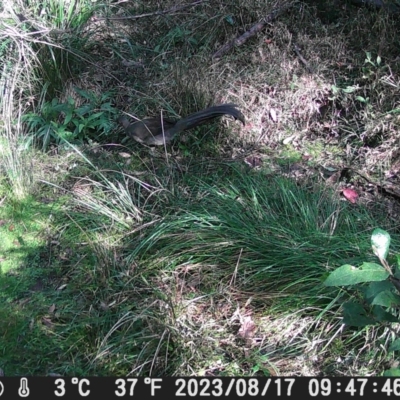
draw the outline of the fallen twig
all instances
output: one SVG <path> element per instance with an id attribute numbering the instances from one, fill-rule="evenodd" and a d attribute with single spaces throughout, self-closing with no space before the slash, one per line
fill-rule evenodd
<path id="1" fill-rule="evenodd" d="M 313 71 L 311 67 L 310 67 L 308 63 L 301 54 L 299 49 L 297 45 L 295 43 L 294 46 L 294 50 L 296 54 L 300 60 L 305 66 L 309 73 L 313 73 Z"/>
<path id="2" fill-rule="evenodd" d="M 379 183 L 364 174 L 361 173 L 354 169 L 350 169 L 351 171 L 355 173 L 368 182 L 373 185 L 383 194 L 387 194 L 392 196 L 398 199 L 399 201 L 400 197 L 400 193 L 396 186 L 389 183 L 388 185 L 387 183 L 381 184 Z"/>
<path id="3" fill-rule="evenodd" d="M 219 58 L 228 51 L 235 46 L 240 46 L 250 38 L 263 29 L 263 28 L 267 23 L 271 22 L 284 12 L 293 6 L 295 2 L 294 3 L 288 4 L 280 8 L 273 11 L 266 17 L 259 22 L 242 35 L 234 39 L 223 46 L 213 54 L 212 58 Z"/>
<path id="4" fill-rule="evenodd" d="M 198 0 L 191 3 L 175 6 L 169 9 L 165 10 L 161 10 L 149 13 L 137 15 L 129 16 L 114 17 L 110 17 L 98 18 L 100 19 L 115 20 L 136 19 L 154 16 L 164 15 L 167 14 L 171 14 L 184 9 L 187 8 L 196 6 L 205 2 L 207 2 L 210 0 Z"/>

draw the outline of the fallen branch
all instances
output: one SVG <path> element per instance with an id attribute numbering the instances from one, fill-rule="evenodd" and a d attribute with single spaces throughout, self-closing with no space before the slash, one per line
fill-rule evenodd
<path id="1" fill-rule="evenodd" d="M 400 192 L 396 186 L 389 183 L 389 184 L 383 183 L 385 184 L 381 184 L 354 169 L 348 169 L 351 171 L 355 173 L 368 182 L 376 187 L 380 193 L 385 194 L 392 196 L 398 200 L 400 199 Z"/>
<path id="2" fill-rule="evenodd" d="M 196 6 L 205 2 L 207 2 L 210 0 L 197 0 L 192 3 L 175 6 L 169 9 L 165 10 L 157 11 L 149 13 L 137 15 L 130 16 L 114 17 L 108 17 L 100 18 L 98 19 L 116 20 L 137 19 L 148 17 L 157 16 L 168 14 L 171 14 L 184 9 L 187 8 Z"/>
<path id="3" fill-rule="evenodd" d="M 213 54 L 212 58 L 219 58 L 233 47 L 242 45 L 244 43 L 251 37 L 263 29 L 266 24 L 271 22 L 290 8 L 295 4 L 293 3 L 291 4 L 287 4 L 280 8 L 275 10 L 266 17 L 259 22 L 242 35 L 234 39 L 223 46 Z"/>
<path id="4" fill-rule="evenodd" d="M 294 50 L 297 56 L 300 60 L 305 66 L 309 73 L 313 73 L 313 71 L 311 67 L 310 67 L 308 63 L 304 58 L 300 52 L 300 51 L 297 45 L 295 43 L 294 45 Z"/>

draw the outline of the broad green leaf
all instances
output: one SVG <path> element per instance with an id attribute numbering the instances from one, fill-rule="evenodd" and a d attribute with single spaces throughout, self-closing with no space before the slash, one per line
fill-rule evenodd
<path id="1" fill-rule="evenodd" d="M 386 311 L 385 310 L 383 307 L 379 306 L 374 306 L 373 309 L 373 314 L 375 318 L 378 322 L 399 322 L 399 318 L 392 314 Z"/>
<path id="2" fill-rule="evenodd" d="M 394 293 L 390 291 L 383 291 L 376 296 L 372 302 L 372 305 L 380 305 L 380 306 L 388 308 L 389 307 L 393 307 L 397 305 L 400 305 L 400 296 L 399 296 Z"/>
<path id="3" fill-rule="evenodd" d="M 395 340 L 390 344 L 389 348 L 389 351 L 400 351 L 400 338 Z"/>
<path id="4" fill-rule="evenodd" d="M 377 228 L 372 232 L 371 240 L 372 248 L 375 255 L 382 259 L 386 259 L 387 255 L 388 255 L 390 243 L 391 239 L 389 233 L 381 229 Z"/>
<path id="5" fill-rule="evenodd" d="M 72 111 L 68 112 L 65 118 L 64 123 L 66 125 L 71 121 L 73 117 L 73 113 L 71 112 Z"/>
<path id="6" fill-rule="evenodd" d="M 370 299 L 371 300 L 377 296 L 380 293 L 384 291 L 391 290 L 393 287 L 392 283 L 388 280 L 382 280 L 384 281 L 379 281 L 371 282 L 365 290 L 364 292 L 366 299 Z"/>
<path id="7" fill-rule="evenodd" d="M 380 281 L 385 280 L 389 274 L 380 264 L 364 262 L 360 267 L 356 267 L 348 264 L 343 265 L 331 273 L 324 283 L 327 286 L 345 286 L 352 285 L 365 282 Z"/>
<path id="8" fill-rule="evenodd" d="M 400 376 L 400 369 L 396 368 L 392 368 L 390 369 L 385 371 L 383 375 L 385 376 L 389 376 L 389 377 L 391 376 L 396 377 Z"/>
<path id="9" fill-rule="evenodd" d="M 393 263 L 395 263 L 395 268 L 394 273 L 395 277 L 400 278 L 400 254 L 396 254 L 394 257 L 394 259 Z"/>
<path id="10" fill-rule="evenodd" d="M 376 322 L 375 320 L 367 316 L 365 310 L 360 304 L 352 302 L 348 302 L 343 304 L 343 323 L 350 326 L 363 327 L 369 325 L 375 324 Z"/>

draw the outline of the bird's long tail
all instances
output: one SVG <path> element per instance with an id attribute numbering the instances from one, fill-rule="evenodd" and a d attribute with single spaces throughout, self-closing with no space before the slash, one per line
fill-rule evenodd
<path id="1" fill-rule="evenodd" d="M 245 119 L 242 113 L 237 109 L 237 105 L 230 103 L 216 106 L 212 106 L 203 110 L 193 113 L 182 119 L 177 122 L 174 127 L 179 132 L 198 126 L 212 119 L 226 115 L 230 115 L 245 124 Z"/>

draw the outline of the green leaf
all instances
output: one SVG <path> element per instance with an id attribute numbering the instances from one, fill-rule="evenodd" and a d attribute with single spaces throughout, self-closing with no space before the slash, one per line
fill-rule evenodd
<path id="1" fill-rule="evenodd" d="M 347 87 L 342 89 L 344 93 L 353 93 L 356 89 L 356 87 L 354 86 L 347 86 Z"/>
<path id="2" fill-rule="evenodd" d="M 114 108 L 111 102 L 106 102 L 101 105 L 100 109 L 106 111 L 113 111 L 114 109 Z"/>
<path id="3" fill-rule="evenodd" d="M 233 17 L 230 15 L 229 15 L 225 17 L 225 19 L 229 24 L 233 26 L 234 25 L 235 25 Z"/>
<path id="4" fill-rule="evenodd" d="M 65 118 L 64 123 L 66 126 L 72 119 L 73 115 L 71 111 L 69 112 L 68 113 Z"/>
<path id="5" fill-rule="evenodd" d="M 88 100 L 93 101 L 94 99 L 94 95 L 91 93 L 87 91 L 77 87 L 74 87 L 74 89 L 79 95 Z"/>
<path id="6" fill-rule="evenodd" d="M 82 117 L 83 116 L 89 112 L 91 112 L 93 110 L 93 106 L 89 104 L 85 104 L 75 110 L 75 112 L 77 115 Z"/>
<path id="7" fill-rule="evenodd" d="M 83 124 L 79 124 L 78 129 L 78 131 L 80 134 L 85 127 L 85 125 Z"/>
<path id="8" fill-rule="evenodd" d="M 371 300 L 376 297 L 379 293 L 389 290 L 393 289 L 393 284 L 388 280 L 382 280 L 384 281 L 379 281 L 371 282 L 365 290 L 364 292 L 366 300 Z"/>
<path id="9" fill-rule="evenodd" d="M 102 112 L 97 112 L 99 113 L 95 113 L 91 115 L 88 119 L 90 121 L 94 119 L 98 119 L 100 117 L 105 113 Z"/>
<path id="10" fill-rule="evenodd" d="M 389 255 L 387 260 L 389 265 L 391 265 L 394 276 L 396 278 L 400 279 L 400 254 L 396 254 L 394 255 Z"/>
<path id="11" fill-rule="evenodd" d="M 359 268 L 353 266 L 348 264 L 341 266 L 331 273 L 324 283 L 327 286 L 345 286 L 352 285 L 365 282 L 378 281 L 383 281 L 390 275 L 380 264 L 364 262 Z"/>
<path id="12" fill-rule="evenodd" d="M 372 302 L 372 305 L 380 305 L 380 306 L 388 308 L 389 307 L 393 307 L 397 305 L 400 305 L 400 296 L 399 296 L 394 293 L 390 291 L 385 291 L 380 293 L 376 296 Z"/>
<path id="13" fill-rule="evenodd" d="M 390 369 L 385 371 L 383 375 L 385 376 L 392 377 L 390 376 L 396 377 L 400 376 L 400 369 L 396 368 L 392 368 Z"/>
<path id="14" fill-rule="evenodd" d="M 397 339 L 396 339 L 391 343 L 389 347 L 389 351 L 400 351 L 400 338 L 399 338 Z"/>
<path id="15" fill-rule="evenodd" d="M 333 94 L 338 94 L 339 90 L 339 88 L 334 85 L 331 85 L 331 90 Z"/>
<path id="16" fill-rule="evenodd" d="M 376 322 L 375 320 L 367 316 L 365 310 L 360 304 L 352 302 L 348 302 L 343 304 L 343 323 L 350 326 L 363 327 L 369 325 L 375 324 Z"/>
<path id="17" fill-rule="evenodd" d="M 399 322 L 399 318 L 392 314 L 386 311 L 383 307 L 379 306 L 374 306 L 373 309 L 373 314 L 375 318 L 378 322 L 392 322 L 397 323 Z"/>
<path id="18" fill-rule="evenodd" d="M 385 260 L 388 254 L 391 239 L 389 233 L 384 230 L 377 228 L 372 232 L 371 241 L 372 247 L 374 254 L 378 257 Z"/>
<path id="19" fill-rule="evenodd" d="M 65 103 L 60 103 L 55 106 L 54 106 L 52 111 L 55 111 L 57 113 L 66 113 L 71 112 L 71 108 L 69 104 Z"/>

